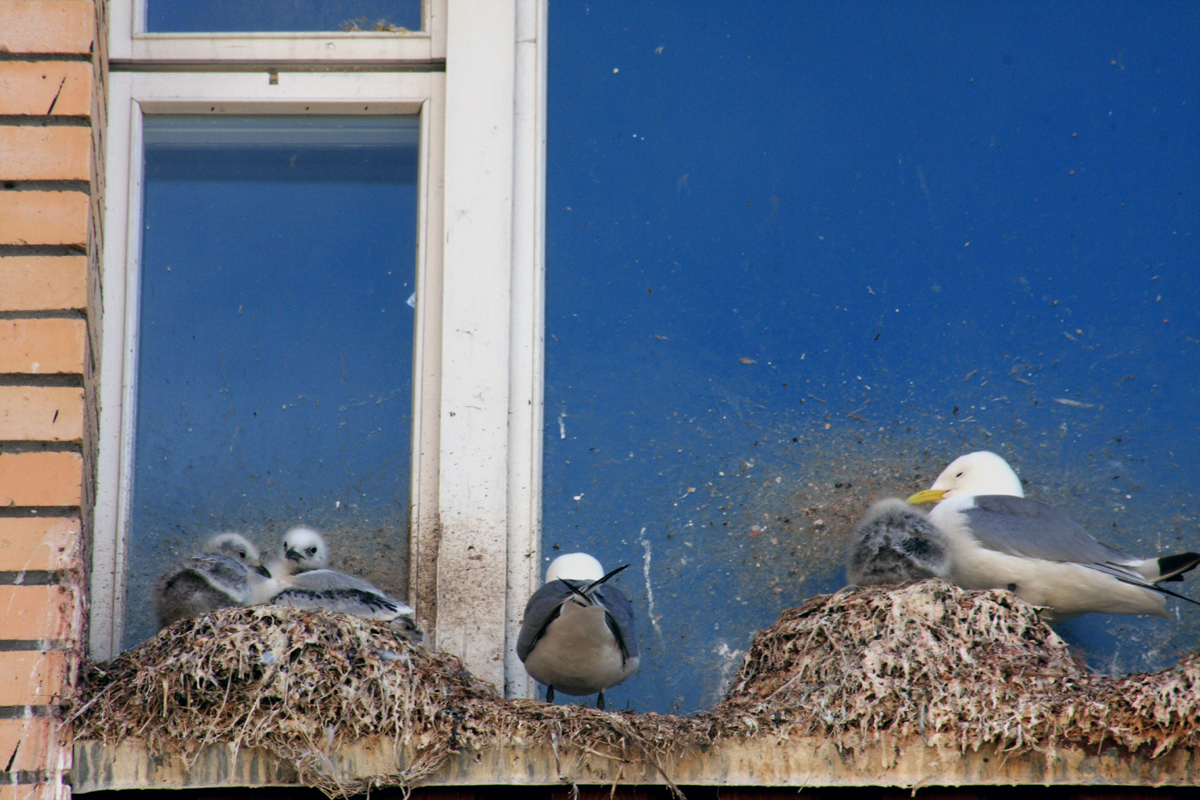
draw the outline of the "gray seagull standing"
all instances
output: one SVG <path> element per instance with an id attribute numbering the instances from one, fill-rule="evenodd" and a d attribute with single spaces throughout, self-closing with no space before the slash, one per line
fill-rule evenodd
<path id="1" fill-rule="evenodd" d="M 605 709 L 604 691 L 624 681 L 635 672 L 640 661 L 632 606 L 623 593 L 606 582 L 629 565 L 622 566 L 606 574 L 597 560 L 585 552 L 560 555 L 547 570 L 546 583 L 532 595 L 525 608 L 523 624 L 517 642 L 517 653 L 531 677 L 547 686 L 546 701 L 553 702 L 556 691 L 573 696 L 582 696 L 598 693 L 596 708 Z"/>
<path id="2" fill-rule="evenodd" d="M 248 605 L 251 601 L 253 578 L 258 577 L 259 553 L 254 545 L 238 533 L 223 533 L 211 537 L 205 544 L 202 552 L 188 559 L 160 578 L 155 590 L 154 599 L 160 630 L 181 619 L 197 617 L 222 608 Z"/>
<path id="3" fill-rule="evenodd" d="M 1052 622 L 1091 612 L 1114 614 L 1142 614 L 1166 617 L 1165 595 L 1195 601 L 1159 586 L 1160 582 L 1177 580 L 1200 563 L 1200 554 L 1189 552 L 1145 559 L 1128 556 L 1096 540 L 1063 512 L 1023 496 L 1020 480 L 1002 457 L 984 450 L 959 457 L 942 472 L 930 489 L 910 496 L 908 503 L 938 502 L 928 518 L 948 536 L 951 580 L 965 589 L 1006 588 L 1041 610 L 1042 618 Z"/>

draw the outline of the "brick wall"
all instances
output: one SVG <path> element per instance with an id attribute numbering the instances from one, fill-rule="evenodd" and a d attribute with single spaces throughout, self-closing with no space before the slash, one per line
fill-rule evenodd
<path id="1" fill-rule="evenodd" d="M 85 637 L 86 551 L 83 534 L 91 493 L 92 448 L 96 403 L 84 400 L 91 395 L 99 300 L 100 160 L 103 140 L 104 54 L 95 50 L 97 22 L 103 23 L 105 9 L 89 0 L 0 0 L 0 799 L 69 797 L 70 744 L 59 718 L 60 702 L 69 692 Z"/>

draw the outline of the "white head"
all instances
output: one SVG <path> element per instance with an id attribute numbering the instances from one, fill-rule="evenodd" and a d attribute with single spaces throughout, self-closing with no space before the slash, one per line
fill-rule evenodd
<path id="1" fill-rule="evenodd" d="M 327 547 L 321 535 L 312 529 L 304 527 L 296 527 L 287 531 L 283 538 L 283 549 L 285 559 L 292 564 L 295 571 L 305 571 L 325 568 L 328 563 L 328 554 Z"/>
<path id="2" fill-rule="evenodd" d="M 941 499 L 963 495 L 1006 495 L 1024 497 L 1022 485 L 1017 475 L 1003 458 L 993 452 L 979 451 L 964 455 L 954 460 L 939 476 L 931 487 L 931 492 L 942 492 Z"/>
<path id="3" fill-rule="evenodd" d="M 257 548 L 242 535 L 234 532 L 225 532 L 210 537 L 206 542 L 203 549 L 205 553 L 225 555 L 238 560 L 247 565 L 254 567 L 258 566 L 260 559 L 260 554 Z"/>
<path id="4" fill-rule="evenodd" d="M 589 582 L 598 580 L 604 576 L 604 571 L 599 561 L 587 553 L 578 552 L 561 555 L 554 560 L 547 569 L 546 576 L 546 583 L 561 579 L 566 579 Z"/>

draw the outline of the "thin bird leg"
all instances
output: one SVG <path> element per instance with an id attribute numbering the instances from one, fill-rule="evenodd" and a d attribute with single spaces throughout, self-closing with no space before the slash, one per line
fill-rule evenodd
<path id="1" fill-rule="evenodd" d="M 596 707 L 600 710 L 605 710 L 605 701 L 604 692 L 602 689 L 598 694 Z"/>
<path id="2" fill-rule="evenodd" d="M 554 703 L 555 692 L 554 687 L 548 684 L 546 694 L 546 703 Z"/>

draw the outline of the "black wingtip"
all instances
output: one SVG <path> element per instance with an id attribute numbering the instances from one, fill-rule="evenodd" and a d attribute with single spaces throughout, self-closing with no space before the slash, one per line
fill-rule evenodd
<path id="1" fill-rule="evenodd" d="M 587 590 L 580 588 L 573 583 L 571 579 L 560 578 L 559 581 L 567 586 L 573 594 L 586 600 L 590 605 L 591 601 L 586 592 Z M 589 590 L 592 587 L 588 587 Z"/>
<path id="2" fill-rule="evenodd" d="M 1155 589 L 1164 594 L 1186 601 L 1195 605 L 1200 606 L 1200 602 L 1193 599 L 1182 594 L 1178 593 L 1156 586 Z"/>
<path id="3" fill-rule="evenodd" d="M 613 577 L 629 567 L 629 564 L 625 564 L 609 572 L 599 579 L 590 584 L 585 591 L 589 593 L 598 586 L 603 584 Z"/>
<path id="4" fill-rule="evenodd" d="M 1200 565 L 1200 554 L 1192 552 L 1187 552 L 1161 557 L 1157 559 L 1160 576 L 1156 581 L 1171 581 L 1182 580 L 1182 576 Z"/>

